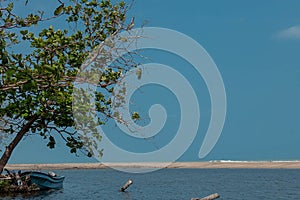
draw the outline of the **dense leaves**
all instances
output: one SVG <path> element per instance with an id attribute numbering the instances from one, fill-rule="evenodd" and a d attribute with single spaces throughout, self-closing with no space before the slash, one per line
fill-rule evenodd
<path id="1" fill-rule="evenodd" d="M 48 148 L 54 148 L 56 143 L 55 137 L 62 137 L 72 153 L 76 153 L 78 149 L 85 150 L 88 156 L 92 156 L 92 151 L 87 147 L 90 142 L 87 137 L 77 134 L 72 127 L 74 126 L 74 118 L 72 110 L 74 83 L 78 71 L 89 54 L 93 49 L 107 38 L 125 29 L 125 17 L 127 9 L 125 2 L 112 4 L 109 0 L 98 1 L 94 0 L 71 0 L 64 2 L 59 0 L 57 6 L 52 12 L 52 16 L 43 17 L 45 12 L 29 13 L 24 17 L 19 16 L 18 13 L 14 13 L 14 2 L 1 1 L 0 16 L 0 99 L 0 114 L 1 134 L 10 134 L 14 137 L 30 120 L 34 120 L 27 133 L 38 134 L 48 141 Z M 102 70 L 101 77 L 97 84 L 101 90 L 96 91 L 96 111 L 101 114 L 97 122 L 99 124 L 104 123 L 106 117 L 111 117 L 111 103 L 110 94 L 113 90 L 113 86 L 122 74 L 123 65 L 115 67 L 100 66 Z M 58 28 L 55 23 L 44 28 L 39 24 L 49 24 L 53 20 L 58 18 L 66 24 L 65 29 Z M 101 138 L 95 128 L 91 128 L 90 131 L 100 140 Z M 86 125 L 94 127 L 89 118 L 82 118 L 82 122 L 86 120 Z M 13 51 L 19 48 L 23 48 L 27 45 L 26 50 Z M 37 31 L 32 29 L 34 25 L 41 28 Z M 136 112 L 133 119 L 140 118 Z"/>

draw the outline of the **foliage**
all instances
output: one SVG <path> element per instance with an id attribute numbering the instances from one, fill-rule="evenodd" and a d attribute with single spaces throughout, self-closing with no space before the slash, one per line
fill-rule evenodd
<path id="1" fill-rule="evenodd" d="M 140 116 L 138 112 L 134 112 L 132 115 L 132 119 L 135 120 L 139 120 L 140 118 Z"/>
<path id="2" fill-rule="evenodd" d="M 0 178 L 0 188 L 4 188 L 9 186 L 10 185 L 9 180 L 1 180 Z"/>
<path id="3" fill-rule="evenodd" d="M 0 84 L 0 114 L 1 134 L 14 135 L 21 132 L 25 126 L 29 126 L 26 134 L 37 134 L 48 140 L 47 146 L 51 149 L 55 147 L 57 136 L 62 137 L 72 153 L 76 153 L 78 149 L 86 151 L 87 155 L 92 156 L 92 152 L 85 145 L 88 138 L 78 134 L 73 130 L 74 120 L 72 109 L 74 83 L 77 73 L 89 54 L 93 50 L 107 38 L 118 33 L 119 31 L 126 30 L 125 26 L 127 5 L 123 2 L 113 4 L 108 0 L 97 1 L 93 0 L 69 0 L 65 2 L 58 0 L 58 4 L 50 16 L 44 17 L 46 11 L 39 11 L 35 13 L 29 13 L 24 17 L 14 13 L 14 2 L 0 1 Z M 99 66 L 102 70 L 101 77 L 96 84 L 100 89 L 95 93 L 96 110 L 103 117 L 99 117 L 98 123 L 103 124 L 106 117 L 111 117 L 111 104 L 110 95 L 113 91 L 113 86 L 121 76 L 125 66 L 120 64 L 114 67 Z M 62 29 L 54 23 L 46 28 L 42 28 L 41 24 L 59 19 L 65 23 Z M 23 48 L 27 45 L 26 51 L 15 52 L 15 48 Z M 98 134 L 95 128 L 90 130 L 94 134 Z M 80 82 L 85 80 L 76 80 Z M 40 27 L 39 31 L 35 30 Z"/>

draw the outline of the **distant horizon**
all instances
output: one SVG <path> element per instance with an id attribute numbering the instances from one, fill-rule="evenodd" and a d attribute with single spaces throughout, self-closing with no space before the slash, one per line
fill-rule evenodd
<path id="1" fill-rule="evenodd" d="M 26 163 L 10 162 L 7 164 L 12 165 L 28 165 L 26 164 L 32 165 L 37 164 L 35 165 L 44 164 L 80 164 L 101 163 L 143 163 L 210 163 L 214 162 L 229 163 L 249 162 L 257 163 L 264 162 L 288 162 L 286 163 L 293 162 L 300 162 L 300 159 L 290 160 L 240 160 L 222 159 L 220 160 L 208 160 L 190 161 L 176 161 L 172 162 L 164 161 L 150 161 L 152 162 L 147 161 L 135 162 L 121 162 L 116 161 L 108 162 L 103 162 L 95 160 L 93 163 L 93 161 L 89 162 L 76 162 L 75 160 L 72 162 L 56 162 L 32 163 Z"/>

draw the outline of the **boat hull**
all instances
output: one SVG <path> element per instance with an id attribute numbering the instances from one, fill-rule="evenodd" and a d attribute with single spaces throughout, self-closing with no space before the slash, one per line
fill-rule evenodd
<path id="1" fill-rule="evenodd" d="M 38 188 L 42 189 L 40 190 L 49 189 L 59 189 L 63 187 L 64 176 L 56 176 L 41 172 L 27 172 L 23 174 L 23 176 L 25 175 L 30 177 L 30 184 L 36 184 Z"/>

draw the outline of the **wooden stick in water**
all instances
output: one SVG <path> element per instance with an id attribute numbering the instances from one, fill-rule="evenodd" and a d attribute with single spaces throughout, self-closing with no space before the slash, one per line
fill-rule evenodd
<path id="1" fill-rule="evenodd" d="M 123 186 L 120 191 L 123 192 L 130 186 L 133 182 L 130 178 Z"/>
<path id="2" fill-rule="evenodd" d="M 191 198 L 191 200 L 213 200 L 218 198 L 221 196 L 217 193 L 213 194 L 212 194 L 208 196 L 201 198 Z"/>

